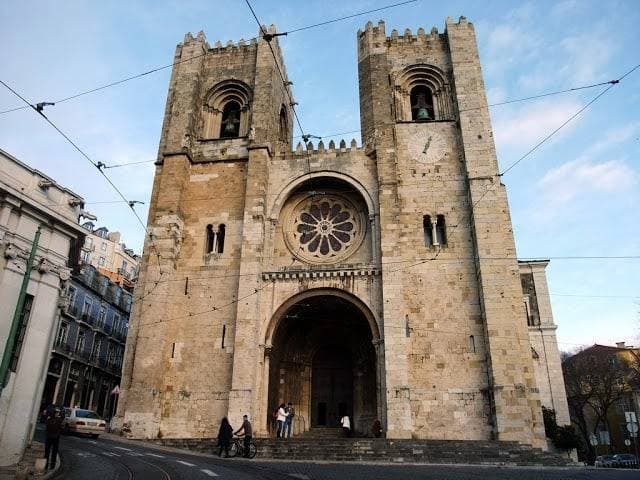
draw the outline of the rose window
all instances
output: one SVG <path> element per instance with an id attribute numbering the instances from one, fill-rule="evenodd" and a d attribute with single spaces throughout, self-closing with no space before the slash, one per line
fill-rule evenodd
<path id="1" fill-rule="evenodd" d="M 291 250 L 298 256 L 308 261 L 319 262 L 329 262 L 344 258 L 356 249 L 362 239 L 362 215 L 347 199 L 336 196 L 308 197 L 297 204 L 292 213 L 291 231 L 285 236 Z"/>

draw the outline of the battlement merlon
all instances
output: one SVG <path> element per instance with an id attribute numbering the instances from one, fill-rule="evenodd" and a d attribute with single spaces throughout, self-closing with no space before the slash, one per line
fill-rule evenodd
<path id="1" fill-rule="evenodd" d="M 380 20 L 376 27 L 370 20 L 366 25 L 364 30 L 358 30 L 357 34 L 358 44 L 359 60 L 369 55 L 374 54 L 383 53 L 387 47 L 395 45 L 418 45 L 422 44 L 426 45 L 436 41 L 442 41 L 447 37 L 447 28 L 470 28 L 473 33 L 473 24 L 467 21 L 466 17 L 462 16 L 455 23 L 449 16 L 446 20 L 444 33 L 439 33 L 438 28 L 433 26 L 427 35 L 425 28 L 419 27 L 415 35 L 408 27 L 401 36 L 396 29 L 392 30 L 389 36 L 386 35 L 385 26 L 385 22 Z"/>

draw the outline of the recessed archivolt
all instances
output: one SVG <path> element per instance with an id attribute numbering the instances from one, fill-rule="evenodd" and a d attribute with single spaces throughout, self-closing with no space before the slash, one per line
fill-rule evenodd
<path id="1" fill-rule="evenodd" d="M 405 121 L 412 121 L 410 96 L 412 90 L 417 87 L 423 86 L 429 89 L 433 98 L 433 107 L 435 114 L 435 120 L 449 120 L 453 119 L 451 104 L 450 86 L 446 79 L 446 75 L 436 66 L 425 64 L 415 64 L 407 67 L 396 75 L 394 96 L 396 111 L 396 120 Z"/>
<path id="2" fill-rule="evenodd" d="M 267 324 L 264 336 L 264 345 L 272 345 L 275 333 L 281 321 L 291 307 L 303 301 L 311 298 L 323 296 L 340 298 L 347 301 L 359 310 L 366 319 L 371 331 L 373 342 L 380 340 L 380 330 L 378 321 L 369 306 L 360 299 L 352 294 L 343 290 L 332 288 L 317 288 L 306 290 L 291 297 L 282 303 L 276 310 Z"/>
<path id="3" fill-rule="evenodd" d="M 225 80 L 215 85 L 208 93 L 205 98 L 203 106 L 203 120 L 202 137 L 205 139 L 215 139 L 220 138 L 222 116 L 225 106 L 231 102 L 235 102 L 240 106 L 239 131 L 238 136 L 242 137 L 248 135 L 249 117 L 250 108 L 252 97 L 252 92 L 249 86 L 238 80 Z"/>
<path id="4" fill-rule="evenodd" d="M 313 188 L 313 179 L 333 179 L 338 180 L 347 184 L 360 194 L 361 199 L 365 202 L 369 216 L 375 211 L 373 200 L 364 186 L 354 178 L 342 173 L 331 171 L 319 171 L 297 177 L 289 182 L 281 191 L 278 195 L 271 210 L 270 218 L 275 221 L 279 218 L 282 208 L 293 192 L 306 183 L 308 183 L 310 188 Z"/>

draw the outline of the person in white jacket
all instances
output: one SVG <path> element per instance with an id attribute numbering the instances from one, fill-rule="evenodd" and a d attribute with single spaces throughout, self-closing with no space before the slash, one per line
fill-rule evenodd
<path id="1" fill-rule="evenodd" d="M 278 409 L 277 416 L 277 431 L 276 438 L 284 438 L 285 432 L 284 426 L 286 419 L 288 415 L 285 410 L 285 403 L 281 403 Z"/>
<path id="2" fill-rule="evenodd" d="M 343 432 L 343 436 L 345 437 L 349 437 L 350 435 L 350 420 L 348 415 L 346 415 L 341 418 L 341 424 Z"/>

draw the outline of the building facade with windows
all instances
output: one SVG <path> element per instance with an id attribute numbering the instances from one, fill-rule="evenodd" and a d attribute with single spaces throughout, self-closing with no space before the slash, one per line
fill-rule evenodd
<path id="1" fill-rule="evenodd" d="M 114 282 L 127 287 L 132 288 L 135 283 L 138 272 L 139 256 L 121 241 L 121 236 L 119 232 L 109 232 L 106 227 L 95 227 L 93 222 L 89 221 L 82 224 L 87 232 L 85 242 L 82 247 L 81 260 L 83 264 L 92 265 Z"/>
<path id="2" fill-rule="evenodd" d="M 109 418 L 113 415 L 118 395 L 112 394 L 114 387 L 119 386 L 132 297 L 129 291 L 103 275 L 93 266 L 83 265 L 79 274 L 73 276 L 68 288 L 66 308 L 62 312 L 51 355 L 42 402 L 45 406 L 51 403 L 67 407 L 78 406 L 92 410 L 105 418 Z"/>
<path id="3" fill-rule="evenodd" d="M 385 24 L 369 24 L 357 34 L 362 147 L 355 140 L 312 144 L 309 137 L 293 146 L 294 100 L 274 28 L 250 42 L 209 45 L 203 33 L 188 35 L 176 50 L 157 161 L 146 240 L 126 354 L 118 419 L 129 424 L 133 437 L 215 437 L 215 424 L 200 419 L 228 416 L 235 425 L 248 413 L 258 436 L 267 434 L 271 410 L 280 403 L 291 401 L 296 408 L 295 429 L 300 431 L 336 425 L 347 413 L 357 434 L 367 433 L 375 419 L 381 420 L 387 438 L 509 440 L 545 447 L 540 397 L 505 186 L 501 183 L 473 25 L 462 17 L 458 22 L 447 20 L 445 31 L 385 32 Z"/>
<path id="4" fill-rule="evenodd" d="M 40 234 L 33 267 L 29 274 L 25 300 L 18 314 L 17 334 L 10 353 L 9 369 L 0 393 L 0 466 L 17 463 L 31 438 L 44 386 L 49 354 L 54 340 L 60 307 L 64 302 L 64 293 L 79 254 L 85 233 L 78 223 L 84 202 L 80 196 L 60 185 L 43 173 L 30 167 L 4 151 L 0 150 L 0 345 L 3 355 L 8 352 L 7 344 L 29 256 L 38 228 Z"/>
<path id="5" fill-rule="evenodd" d="M 549 260 L 534 260 L 530 261 L 519 261 L 520 276 L 523 293 L 523 301 L 524 313 L 529 333 L 534 370 L 542 406 L 555 411 L 558 425 L 567 425 L 571 423 L 563 375 L 561 359 L 556 334 L 557 326 L 554 321 L 546 275 L 546 269 L 549 264 Z"/>

